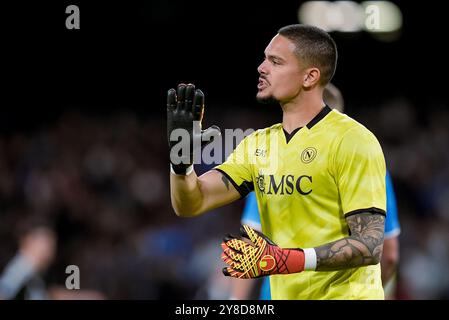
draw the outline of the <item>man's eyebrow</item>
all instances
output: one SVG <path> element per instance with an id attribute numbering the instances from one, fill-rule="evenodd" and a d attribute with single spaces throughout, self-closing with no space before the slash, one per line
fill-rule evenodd
<path id="1" fill-rule="evenodd" d="M 279 56 L 275 55 L 267 55 L 267 59 L 272 60 L 270 61 L 276 60 L 281 62 L 285 62 L 285 60 Z"/>

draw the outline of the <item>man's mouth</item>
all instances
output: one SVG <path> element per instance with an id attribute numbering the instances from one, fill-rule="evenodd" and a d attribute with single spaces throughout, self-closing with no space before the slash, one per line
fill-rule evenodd
<path id="1" fill-rule="evenodd" d="M 257 88 L 260 90 L 262 90 L 268 86 L 268 82 L 264 79 L 263 78 L 259 78 L 259 82 Z"/>

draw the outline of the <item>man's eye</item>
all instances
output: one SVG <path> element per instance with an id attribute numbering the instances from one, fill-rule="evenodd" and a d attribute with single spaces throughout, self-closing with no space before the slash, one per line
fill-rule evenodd
<path id="1" fill-rule="evenodd" d="M 274 60 L 271 62 L 275 65 L 280 65 L 280 62 L 276 60 Z"/>

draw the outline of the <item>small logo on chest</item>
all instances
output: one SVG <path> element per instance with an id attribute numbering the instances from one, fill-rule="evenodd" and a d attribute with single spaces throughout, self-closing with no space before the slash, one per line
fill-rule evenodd
<path id="1" fill-rule="evenodd" d="M 266 150 L 257 148 L 255 151 L 255 156 L 259 156 L 266 157 L 267 152 Z"/>

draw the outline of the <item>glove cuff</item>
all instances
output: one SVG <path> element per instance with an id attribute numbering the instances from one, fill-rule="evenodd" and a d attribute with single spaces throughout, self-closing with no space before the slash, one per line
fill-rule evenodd
<path id="1" fill-rule="evenodd" d="M 304 253 L 304 270 L 307 271 L 314 271 L 316 270 L 317 260 L 316 252 L 314 248 L 305 248 L 307 249 L 303 249 Z"/>
<path id="2" fill-rule="evenodd" d="M 301 249 L 280 249 L 284 252 L 284 256 L 288 258 L 285 261 L 285 269 L 280 271 L 279 273 L 283 274 L 287 274 L 298 273 L 304 271 L 305 262 L 305 258 L 304 251 Z"/>
<path id="3" fill-rule="evenodd" d="M 194 171 L 193 169 L 193 165 L 187 166 L 179 166 L 171 164 L 170 165 L 170 172 L 176 175 L 184 175 L 186 176 L 190 174 Z"/>

